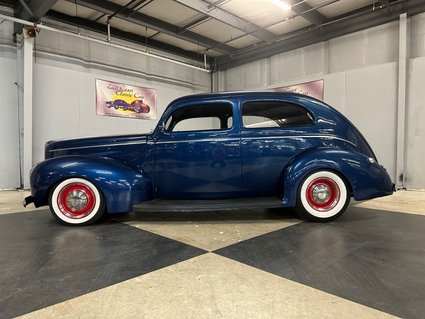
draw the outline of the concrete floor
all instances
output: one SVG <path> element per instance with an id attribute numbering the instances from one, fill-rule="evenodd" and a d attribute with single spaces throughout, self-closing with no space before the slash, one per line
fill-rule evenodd
<path id="1" fill-rule="evenodd" d="M 304 223 L 290 211 L 268 210 L 250 210 L 230 212 L 176 213 L 142 213 L 114 216 L 97 225 L 86 227 L 68 227 L 57 224 L 46 208 L 21 207 L 21 202 L 28 192 L 4 191 L 0 193 L 0 240 L 3 244 L 0 261 L 0 318 L 16 317 L 31 318 L 294 318 L 424 318 L 425 308 L 425 216 L 425 191 L 400 191 L 391 196 L 359 203 L 353 202 L 345 214 L 335 222 L 324 224 Z"/>

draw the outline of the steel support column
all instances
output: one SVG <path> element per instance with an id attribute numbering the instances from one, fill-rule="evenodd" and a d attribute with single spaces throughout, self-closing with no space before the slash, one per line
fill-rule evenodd
<path id="1" fill-rule="evenodd" d="M 20 148 L 21 181 L 25 189 L 29 188 L 29 173 L 33 164 L 33 94 L 33 58 L 34 38 L 26 38 L 20 37 L 21 39 L 18 44 L 18 82 L 21 94 L 21 102 L 19 106 L 20 122 Z"/>
<path id="2" fill-rule="evenodd" d="M 407 71 L 408 51 L 408 41 L 409 35 L 407 13 L 400 14 L 399 27 L 399 48 L 398 71 L 398 90 L 397 113 L 397 129 L 396 162 L 396 188 L 404 188 L 405 182 L 405 138 L 406 104 Z"/>

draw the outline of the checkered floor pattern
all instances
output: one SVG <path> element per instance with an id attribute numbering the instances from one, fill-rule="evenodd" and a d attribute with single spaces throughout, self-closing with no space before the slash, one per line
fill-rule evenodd
<path id="1" fill-rule="evenodd" d="M 175 213 L 136 213 L 108 217 L 99 224 L 86 227 L 69 227 L 58 224 L 47 210 L 0 215 L 0 318 L 23 316 L 28 318 L 69 317 L 130 317 L 169 318 L 178 311 L 181 318 L 216 318 L 247 317 L 289 318 L 310 317 L 379 318 L 396 316 L 406 318 L 425 318 L 425 216 L 383 211 L 351 206 L 338 221 L 324 224 L 301 222 L 291 210 L 249 210 L 229 212 Z"/>

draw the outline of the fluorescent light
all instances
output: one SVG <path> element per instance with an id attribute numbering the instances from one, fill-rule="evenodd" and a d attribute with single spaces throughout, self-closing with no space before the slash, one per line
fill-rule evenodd
<path id="1" fill-rule="evenodd" d="M 291 9 L 291 5 L 287 2 L 289 1 L 281 0 L 272 0 L 273 3 L 277 6 L 281 8 L 281 9 L 285 11 L 289 11 Z"/>

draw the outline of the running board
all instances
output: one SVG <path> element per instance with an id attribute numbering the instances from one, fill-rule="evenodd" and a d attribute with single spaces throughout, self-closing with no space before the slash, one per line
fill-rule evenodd
<path id="1" fill-rule="evenodd" d="M 225 210 L 232 210 L 245 209 L 260 208 L 264 209 L 271 208 L 282 208 L 282 203 L 280 199 L 275 197 L 260 197 L 258 198 L 247 198 L 225 199 L 214 199 L 192 200 L 182 200 L 178 199 L 174 200 L 166 199 L 157 199 L 150 201 L 141 203 L 134 205 L 133 210 L 143 212 L 193 212 Z"/>

